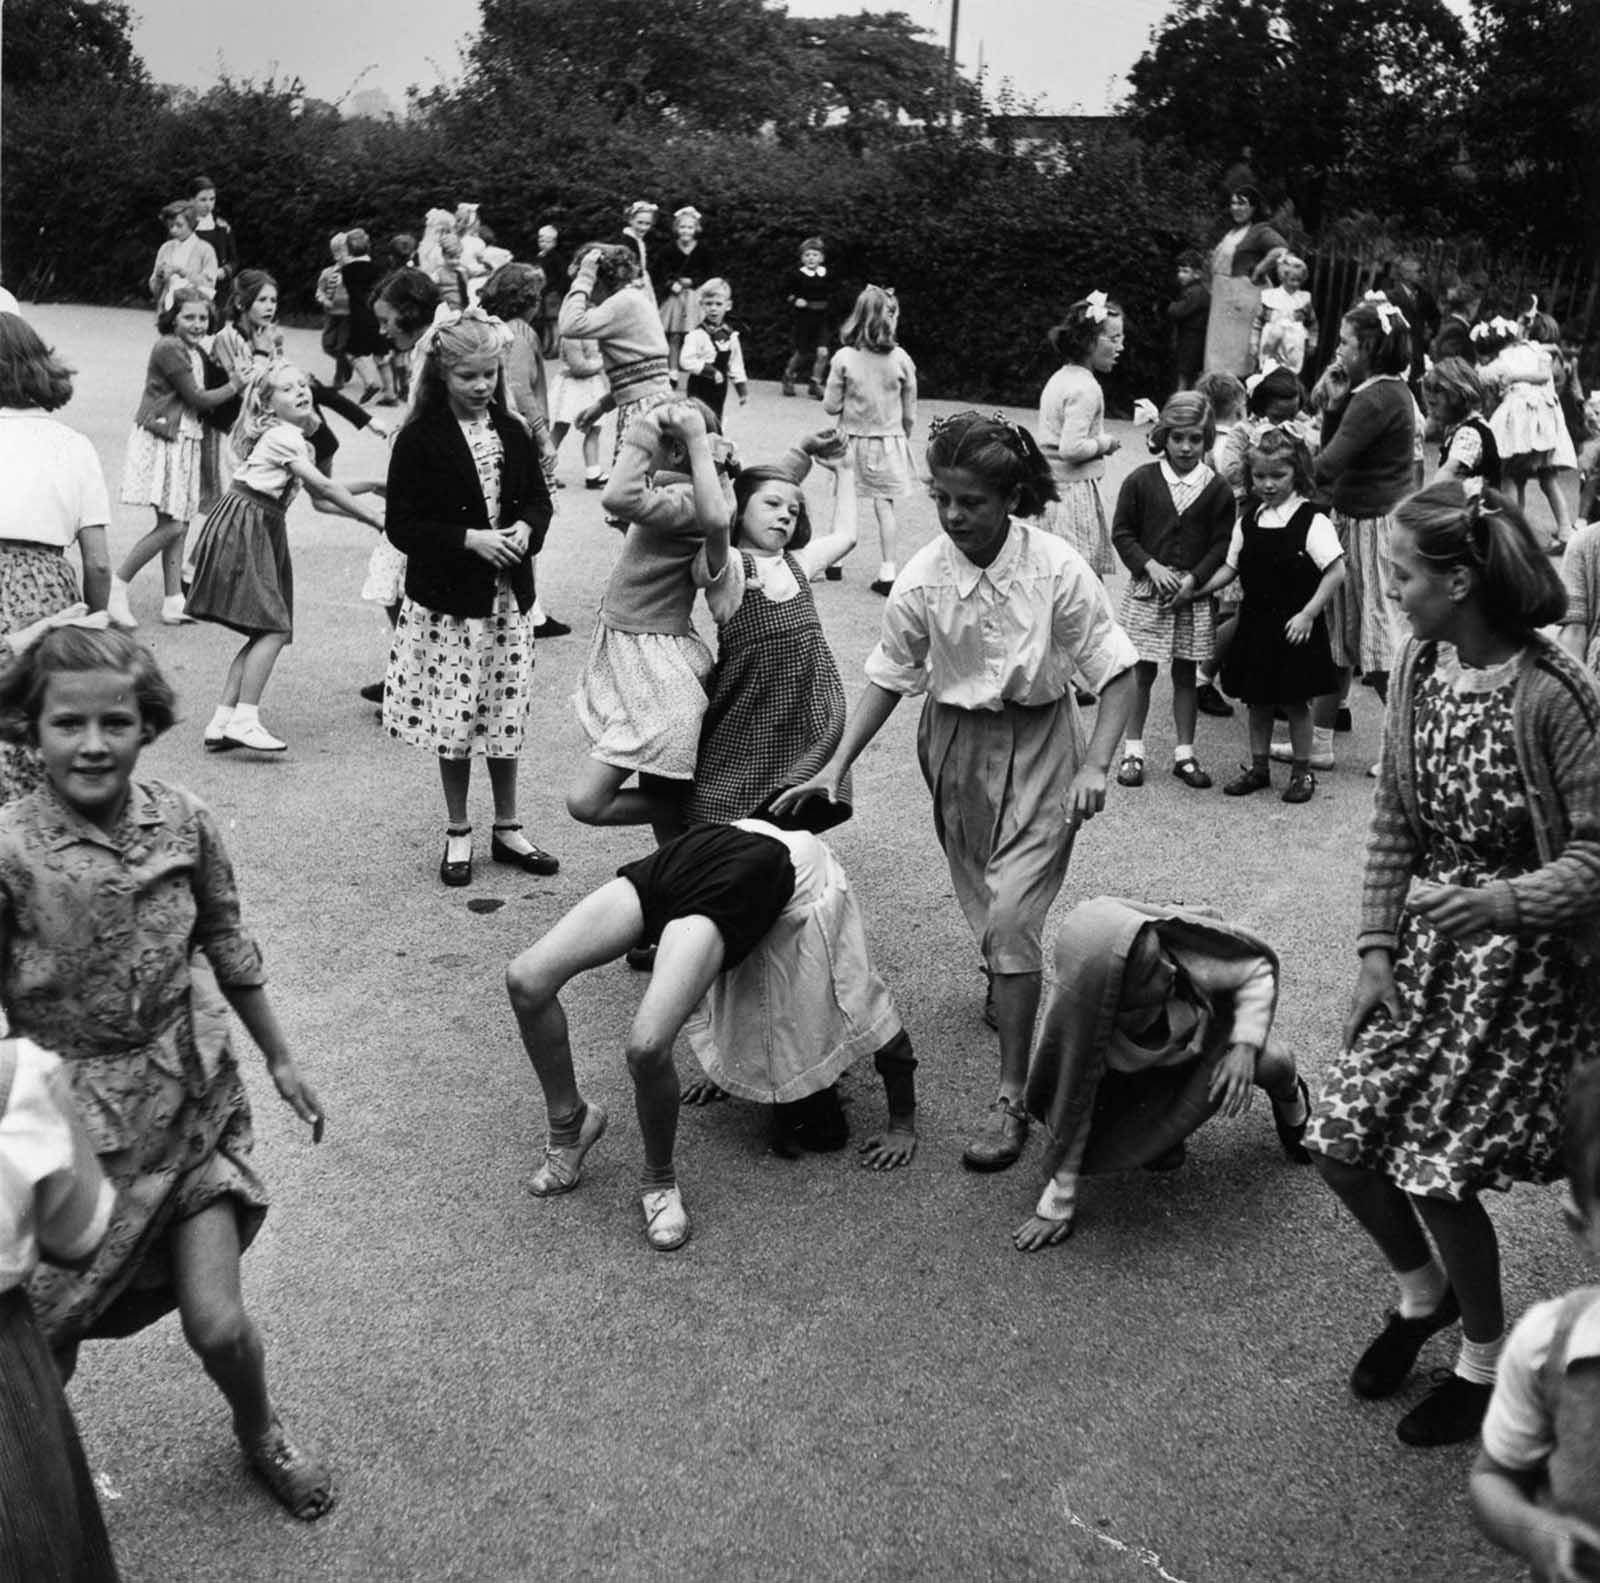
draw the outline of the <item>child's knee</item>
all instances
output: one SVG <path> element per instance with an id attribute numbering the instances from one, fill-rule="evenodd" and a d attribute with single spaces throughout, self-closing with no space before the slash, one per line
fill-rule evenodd
<path id="1" fill-rule="evenodd" d="M 662 1076 L 665 1071 L 672 1068 L 672 1038 L 659 1035 L 632 1033 L 625 1044 L 625 1057 L 630 1074 L 635 1083 L 647 1083 Z"/>
<path id="2" fill-rule="evenodd" d="M 570 786 L 566 795 L 566 805 L 569 815 L 578 822 L 589 824 L 598 824 L 611 798 L 593 783 L 581 781 Z"/>
<path id="3" fill-rule="evenodd" d="M 535 1012 L 554 999 L 560 987 L 555 975 L 543 960 L 539 948 L 535 946 L 516 957 L 507 966 L 505 978 L 507 992 L 514 1008 L 519 1014 Z"/>
<path id="4" fill-rule="evenodd" d="M 193 1351 L 203 1359 L 224 1364 L 244 1358 L 258 1344 L 255 1329 L 242 1303 L 235 1301 L 209 1301 L 193 1312 L 183 1313 L 182 1320 L 184 1334 Z"/>

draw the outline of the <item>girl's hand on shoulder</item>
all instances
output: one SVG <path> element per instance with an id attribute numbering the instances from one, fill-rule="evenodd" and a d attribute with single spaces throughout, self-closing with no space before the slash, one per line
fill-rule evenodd
<path id="1" fill-rule="evenodd" d="M 281 1096 L 300 1118 L 315 1129 L 315 1141 L 319 1141 L 325 1118 L 324 1108 L 314 1090 L 301 1074 L 293 1058 L 287 1054 L 267 1061 L 269 1072 Z"/>
<path id="2" fill-rule="evenodd" d="M 1230 1047 L 1213 1076 L 1208 1091 L 1208 1098 L 1218 1102 L 1218 1114 L 1230 1117 L 1242 1115 L 1249 1111 L 1254 1093 L 1254 1077 L 1257 1052 L 1252 1046 L 1236 1042 Z"/>
<path id="3" fill-rule="evenodd" d="M 521 558 L 503 533 L 497 530 L 469 529 L 465 535 L 463 548 L 478 556 L 497 568 L 508 568 Z"/>
<path id="4" fill-rule="evenodd" d="M 858 1153 L 862 1156 L 860 1163 L 863 1168 L 882 1171 L 898 1169 L 909 1163 L 914 1156 L 917 1144 L 917 1135 L 914 1128 L 891 1125 L 882 1132 L 870 1138 L 860 1146 Z"/>
<path id="5" fill-rule="evenodd" d="M 1049 1220 L 1033 1214 L 1012 1232 L 1012 1241 L 1018 1252 L 1030 1252 L 1058 1244 L 1069 1237 L 1073 1228 L 1073 1219 Z"/>
<path id="6" fill-rule="evenodd" d="M 1349 1049 L 1357 1035 L 1379 1008 L 1386 1012 L 1392 1021 L 1398 1021 L 1401 1011 L 1399 996 L 1394 979 L 1392 957 L 1387 950 L 1376 949 L 1365 952 L 1343 1031 L 1345 1050 Z"/>
<path id="7" fill-rule="evenodd" d="M 1499 920 L 1495 899 L 1487 888 L 1444 885 L 1414 885 L 1408 898 L 1409 909 L 1429 919 L 1439 931 L 1454 939 L 1461 939 L 1493 930 Z"/>
<path id="8" fill-rule="evenodd" d="M 1314 625 L 1315 617 L 1302 610 L 1291 617 L 1285 625 L 1285 634 L 1289 643 L 1297 646 L 1303 644 L 1308 640 Z"/>

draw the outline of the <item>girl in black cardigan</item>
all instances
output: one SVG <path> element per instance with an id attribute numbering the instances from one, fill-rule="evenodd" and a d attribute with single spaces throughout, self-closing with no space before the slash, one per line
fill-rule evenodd
<path id="1" fill-rule="evenodd" d="M 452 887 L 470 883 L 472 848 L 467 802 L 473 752 L 486 755 L 495 808 L 491 858 L 537 875 L 554 874 L 559 862 L 523 837 L 517 815 L 517 772 L 534 667 L 532 558 L 542 546 L 551 514 L 550 499 L 530 436 L 506 406 L 502 356 L 509 339 L 499 322 L 474 308 L 430 332 L 411 415 L 395 440 L 387 480 L 387 536 L 408 558 L 405 589 L 386 676 L 383 719 L 391 734 L 438 755 L 447 813 L 447 842 L 439 877 Z"/>
<path id="2" fill-rule="evenodd" d="M 1198 711 L 1196 665 L 1211 658 L 1214 639 L 1212 600 L 1197 595 L 1224 561 L 1235 519 L 1233 491 L 1203 460 L 1215 443 L 1216 427 L 1209 401 L 1195 392 L 1181 392 L 1168 399 L 1148 442 L 1160 460 L 1139 468 L 1123 482 L 1111 527 L 1114 547 L 1132 575 L 1117 618 L 1139 651 L 1138 690 L 1117 779 L 1122 786 L 1140 786 L 1144 780 L 1143 729 L 1159 664 L 1171 661 L 1175 732 L 1174 775 L 1191 789 L 1207 789 L 1214 783 L 1196 760 L 1193 747 Z"/>

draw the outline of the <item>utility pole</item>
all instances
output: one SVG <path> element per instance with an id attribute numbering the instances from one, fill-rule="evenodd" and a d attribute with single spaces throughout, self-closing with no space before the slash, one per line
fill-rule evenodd
<path id="1" fill-rule="evenodd" d="M 951 0 L 951 11 L 949 45 L 947 67 L 947 127 L 954 131 L 956 111 L 956 86 L 957 58 L 960 0 Z"/>

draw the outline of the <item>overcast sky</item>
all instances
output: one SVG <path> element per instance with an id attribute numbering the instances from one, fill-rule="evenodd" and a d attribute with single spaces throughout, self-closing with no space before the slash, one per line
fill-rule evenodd
<path id="1" fill-rule="evenodd" d="M 409 85 L 434 86 L 459 75 L 461 42 L 475 30 L 479 15 L 477 0 L 136 0 L 135 44 L 156 81 L 205 87 L 224 69 L 235 77 L 299 77 L 313 96 L 337 101 L 356 86 L 381 88 L 400 104 Z M 992 92 L 1009 76 L 1020 93 L 1056 110 L 1104 111 L 1126 90 L 1123 75 L 1144 48 L 1149 31 L 1168 10 L 1168 0 L 960 0 L 959 58 L 969 73 L 985 62 Z M 951 0 L 790 0 L 791 14 L 817 16 L 866 10 L 902 10 L 945 42 L 950 24 Z"/>

